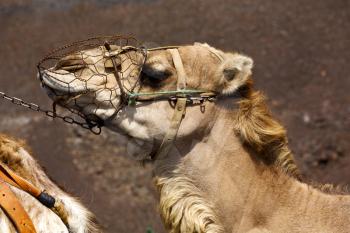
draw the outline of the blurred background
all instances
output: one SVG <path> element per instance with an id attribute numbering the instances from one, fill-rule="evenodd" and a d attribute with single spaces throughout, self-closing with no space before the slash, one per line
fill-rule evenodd
<path id="1" fill-rule="evenodd" d="M 36 75 L 36 63 L 55 47 L 94 36 L 122 34 L 133 35 L 140 40 L 161 45 L 186 44 L 196 42 L 207 42 L 213 46 L 226 51 L 239 51 L 252 57 L 255 61 L 254 78 L 257 88 L 265 92 L 269 99 L 268 103 L 274 114 L 287 128 L 291 147 L 295 154 L 298 164 L 306 177 L 319 182 L 330 182 L 338 184 L 350 184 L 350 65 L 350 0 L 278 0 L 169 0 L 165 1 L 145 0 L 0 0 L 0 91 L 49 107 L 51 102 L 40 88 Z M 27 141 L 36 157 L 53 179 L 83 201 L 95 214 L 107 233 L 145 232 L 148 226 L 158 233 L 164 232 L 156 210 L 157 196 L 152 184 L 151 166 L 143 167 L 138 163 L 129 159 L 124 152 L 125 138 L 105 130 L 98 137 L 82 129 L 51 120 L 40 114 L 32 112 L 0 100 L 0 131 Z"/>

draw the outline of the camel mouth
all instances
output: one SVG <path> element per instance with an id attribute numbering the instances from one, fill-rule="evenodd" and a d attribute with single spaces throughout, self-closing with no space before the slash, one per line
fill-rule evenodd
<path id="1" fill-rule="evenodd" d="M 87 87 L 86 81 L 78 79 L 74 74 L 64 70 L 45 70 L 38 72 L 38 76 L 41 82 L 41 86 L 48 92 L 49 96 L 56 95 L 57 97 L 68 96 L 70 97 L 89 92 L 91 89 Z"/>

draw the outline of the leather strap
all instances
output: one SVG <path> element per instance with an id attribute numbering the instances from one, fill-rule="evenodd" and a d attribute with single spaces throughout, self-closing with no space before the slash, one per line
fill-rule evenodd
<path id="1" fill-rule="evenodd" d="M 186 98 L 178 98 L 177 101 L 175 108 L 175 111 L 172 118 L 170 127 L 169 128 L 155 156 L 153 156 L 152 160 L 160 159 L 164 158 L 169 152 L 175 140 L 183 117 L 185 113 L 186 104 L 187 100 Z"/>
<path id="2" fill-rule="evenodd" d="M 37 198 L 38 197 L 40 196 L 41 192 L 40 190 L 24 179 L 16 174 L 12 171 L 1 164 L 0 165 L 0 178 L 9 184 L 23 190 L 24 191 L 28 193 Z"/>
<path id="3" fill-rule="evenodd" d="M 5 181 L 0 180 L 0 207 L 4 210 L 11 220 L 14 223 L 15 227 L 19 233 L 36 233 L 35 227 L 34 226 L 30 218 L 19 201 L 15 195 L 11 190 Z"/>
<path id="4" fill-rule="evenodd" d="M 7 168 L 0 163 L 0 182 L 9 184 L 10 185 L 18 188 L 28 193 L 34 197 L 40 202 L 59 216 L 63 222 L 69 230 L 68 218 L 68 214 L 65 209 L 63 203 L 45 192 L 40 191 L 39 189 L 15 173 L 11 170 Z M 10 216 L 13 222 L 17 222 L 17 218 L 25 215 L 22 214 L 18 217 L 16 214 Z M 10 204 L 6 207 L 2 207 L 6 212 L 8 206 L 11 210 L 11 206 Z M 19 203 L 18 199 L 17 199 L 13 193 L 13 197 Z M 29 217 L 27 221 L 31 221 Z M 23 233 L 21 231 L 18 232 Z M 23 232 L 24 233 L 28 232 Z"/>
<path id="5" fill-rule="evenodd" d="M 185 72 L 181 58 L 179 53 L 177 49 L 169 49 L 170 53 L 171 53 L 174 65 L 176 69 L 177 75 L 177 90 L 181 90 L 186 88 L 186 82 L 187 76 Z"/>
<path id="6" fill-rule="evenodd" d="M 155 156 L 153 156 L 152 160 L 160 159 L 164 158 L 169 152 L 174 143 L 182 120 L 185 114 L 187 99 L 185 96 L 179 96 L 176 103 L 174 113 L 171 121 L 170 126 Z M 177 72 L 177 90 L 186 89 L 186 84 L 187 76 L 185 71 L 183 65 L 180 55 L 177 49 L 169 49 Z"/>

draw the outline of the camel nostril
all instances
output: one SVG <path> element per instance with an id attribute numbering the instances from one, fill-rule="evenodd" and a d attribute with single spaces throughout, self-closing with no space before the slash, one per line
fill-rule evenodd
<path id="1" fill-rule="evenodd" d="M 68 56 L 58 61 L 58 63 L 56 64 L 54 69 L 57 70 L 63 70 L 70 71 L 70 72 L 85 68 L 87 65 L 85 61 L 80 57 L 76 56 Z"/>

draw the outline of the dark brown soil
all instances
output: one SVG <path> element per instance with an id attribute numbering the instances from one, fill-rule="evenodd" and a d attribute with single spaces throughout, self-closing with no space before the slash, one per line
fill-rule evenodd
<path id="1" fill-rule="evenodd" d="M 36 62 L 56 46 L 97 35 L 124 34 L 133 34 L 140 40 L 164 45 L 190 43 L 196 41 L 205 42 L 225 50 L 238 50 L 252 57 L 255 61 L 254 75 L 256 86 L 269 96 L 269 104 L 276 117 L 287 127 L 292 149 L 303 172 L 307 178 L 321 182 L 350 184 L 350 74 L 350 2 L 346 0 L 279 0 L 252 1 L 226 0 L 170 0 L 166 1 L 144 0 L 90 0 L 86 1 L 22 0 L 1 0 L 0 7 L 0 90 L 48 106 L 50 102 L 39 86 L 36 76 Z M 156 210 L 156 195 L 152 185 L 150 166 L 143 167 L 122 154 L 126 139 L 105 130 L 101 136 L 95 136 L 81 129 L 50 120 L 41 115 L 1 101 L 0 131 L 27 140 L 41 164 L 46 167 L 48 173 L 68 190 L 81 198 L 97 216 L 108 233 L 125 232 L 146 232 L 148 225 L 158 233 L 164 232 Z"/>

